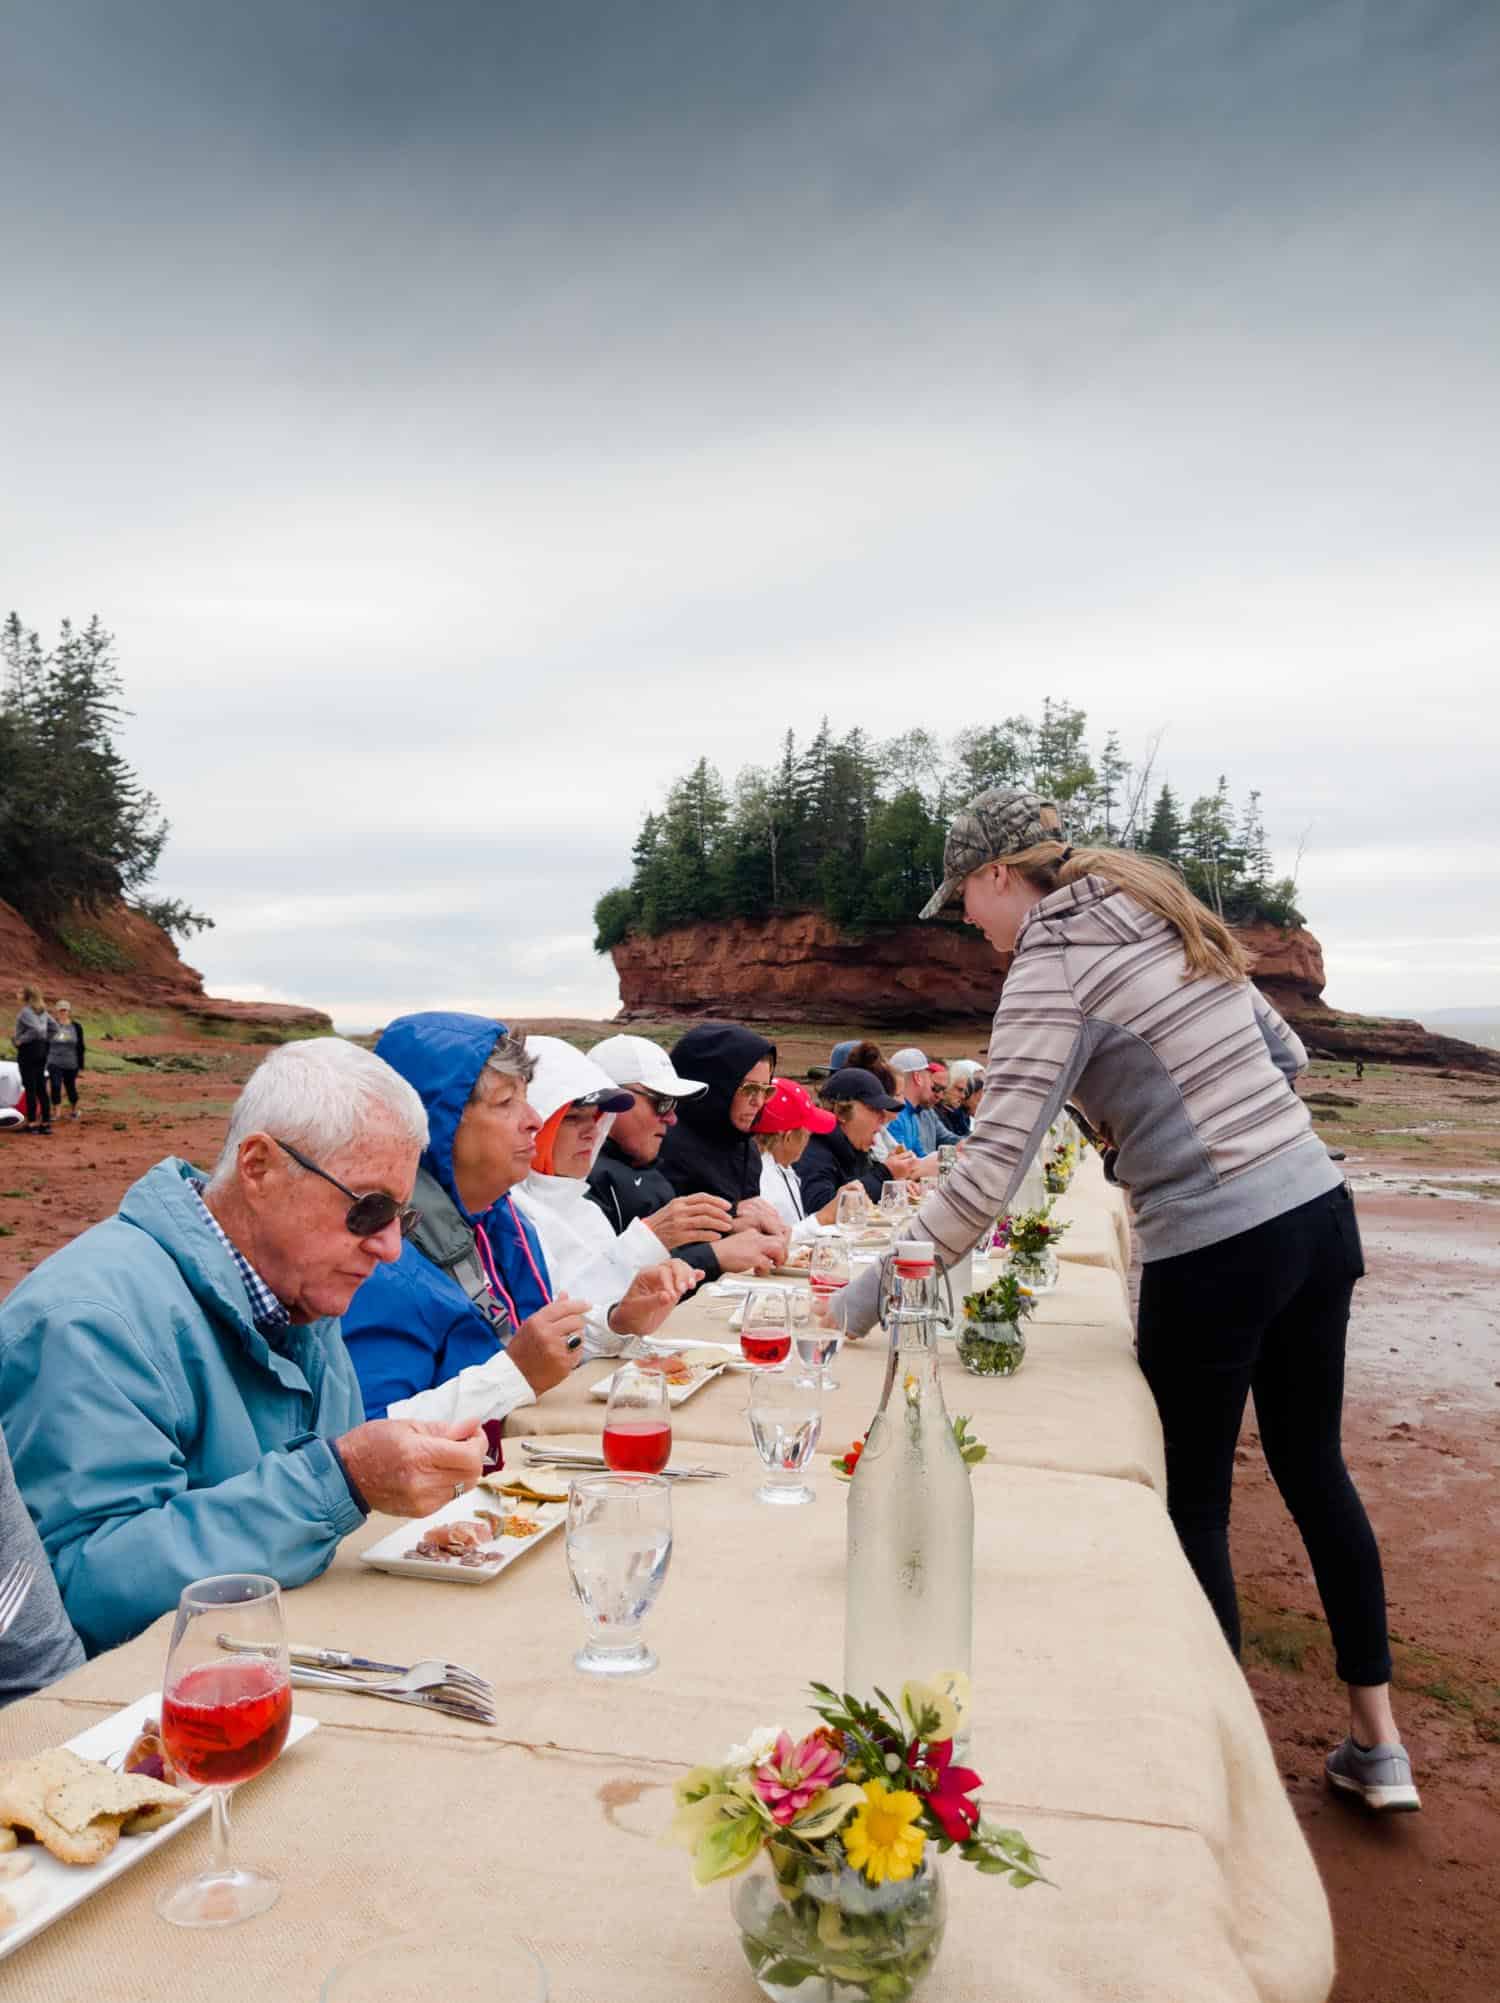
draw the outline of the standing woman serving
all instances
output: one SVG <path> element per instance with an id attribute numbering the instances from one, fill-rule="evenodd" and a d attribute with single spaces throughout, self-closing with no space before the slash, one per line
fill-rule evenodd
<path id="1" fill-rule="evenodd" d="M 994 1020 L 985 1092 L 966 1146 L 948 1182 L 924 1200 L 914 1229 L 951 1262 L 973 1247 L 1009 1202 L 1044 1132 L 1070 1098 L 1118 1146 L 1117 1179 L 1128 1191 L 1143 1264 L 1137 1350 L 1164 1425 L 1169 1515 L 1235 1653 L 1240 1630 L 1228 1535 L 1234 1452 L 1247 1396 L 1253 1394 L 1266 1460 L 1306 1545 L 1350 1699 L 1350 1735 L 1326 1759 L 1329 1784 L 1379 1810 L 1420 1806 L 1389 1702 L 1390 1658 L 1380 1551 L 1340 1452 L 1345 1337 L 1353 1286 L 1364 1270 L 1352 1198 L 1290 1083 L 1307 1059 L 1297 1038 L 1250 982 L 1243 949 L 1168 866 L 1138 853 L 1068 846 L 1056 805 L 1028 792 L 983 793 L 953 821 L 945 845 L 943 885 L 920 916 L 956 906 L 999 953 L 1015 953 Z M 860 1333 L 875 1320 L 873 1274 L 849 1285 L 848 1326 Z"/>
<path id="2" fill-rule="evenodd" d="M 48 1056 L 51 1038 L 58 1026 L 46 1009 L 40 992 L 32 987 L 19 992 L 20 1009 L 16 1021 L 13 1037 L 27 1101 L 27 1132 L 51 1133 L 47 1077 Z"/>
<path id="3" fill-rule="evenodd" d="M 49 1043 L 47 1059 L 47 1076 L 50 1087 L 52 1108 L 60 1112 L 63 1094 L 66 1090 L 74 1122 L 79 1119 L 77 1081 L 85 1066 L 85 1042 L 83 1026 L 73 1018 L 68 1001 L 59 999 Z"/>

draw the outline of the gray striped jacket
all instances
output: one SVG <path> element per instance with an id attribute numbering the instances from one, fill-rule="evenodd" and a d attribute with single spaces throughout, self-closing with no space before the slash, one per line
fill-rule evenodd
<path id="1" fill-rule="evenodd" d="M 1307 1062 L 1301 1042 L 1252 984 L 1188 976 L 1177 931 L 1102 877 L 1089 875 L 1040 900 L 1024 921 L 994 1021 L 984 1097 L 955 1173 L 920 1208 L 918 1227 L 948 1260 L 961 1256 L 1008 1207 L 1022 1170 L 1066 1100 L 1073 1100 L 1094 1126 L 1108 1129 L 1119 1149 L 1117 1177 L 1128 1192 L 1144 1261 L 1197 1249 L 1250 1229 L 1337 1186 L 1341 1178 L 1290 1083 Z"/>

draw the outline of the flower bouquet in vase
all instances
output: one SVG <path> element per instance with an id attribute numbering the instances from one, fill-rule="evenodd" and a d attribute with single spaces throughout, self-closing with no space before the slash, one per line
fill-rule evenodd
<path id="1" fill-rule="evenodd" d="M 1051 1291 L 1058 1283 L 1057 1244 L 1070 1226 L 1053 1220 L 1050 1200 L 1043 1208 L 1034 1211 L 1010 1213 L 997 1224 L 993 1244 L 1004 1254 L 1007 1268 L 1034 1295 Z"/>
<path id="2" fill-rule="evenodd" d="M 1008 1376 L 1016 1373 L 1024 1359 L 1027 1347 L 1023 1323 L 1035 1310 L 1035 1296 L 1011 1269 L 986 1288 L 963 1296 L 964 1323 L 956 1345 L 961 1363 L 972 1374 L 983 1376 Z"/>
<path id="3" fill-rule="evenodd" d="M 872 1703 L 813 1683 L 814 1712 L 823 1722 L 798 1740 L 786 1728 L 764 1728 L 714 1766 L 696 1768 L 678 1784 L 672 1839 L 690 1850 L 697 1884 L 736 1877 L 731 1906 L 747 1961 L 763 1993 L 778 2003 L 904 2003 L 916 1993 L 939 1952 L 946 1918 L 938 1856 L 954 1848 L 965 1861 L 1020 1888 L 1042 1880 L 1039 1859 L 1019 1832 L 986 1823 L 974 1798 L 982 1783 L 978 1772 L 953 1764 L 953 1742 L 968 1702 L 967 1678 L 955 1675 L 904 1685 L 899 1707 L 881 1692 Z"/>

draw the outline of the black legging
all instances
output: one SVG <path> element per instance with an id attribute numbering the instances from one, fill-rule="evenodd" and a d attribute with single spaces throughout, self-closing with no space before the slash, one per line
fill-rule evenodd
<path id="1" fill-rule="evenodd" d="M 78 1104 L 77 1075 L 75 1070 L 49 1067 L 47 1075 L 51 1088 L 51 1104 L 54 1109 L 60 1108 L 65 1090 L 70 1104 L 75 1110 Z"/>
<path id="2" fill-rule="evenodd" d="M 50 1124 L 50 1109 L 47 1084 L 47 1067 L 48 1045 L 45 1040 L 37 1039 L 17 1045 L 17 1060 L 23 1088 L 27 1095 L 29 1120 L 45 1125 Z"/>
<path id="3" fill-rule="evenodd" d="M 1266 1461 L 1306 1546 L 1335 1646 L 1337 1675 L 1353 1685 L 1383 1685 L 1392 1675 L 1382 1571 L 1377 1542 L 1341 1454 L 1341 1424 L 1346 1329 L 1353 1286 L 1364 1267 L 1352 1197 L 1344 1185 L 1269 1222 L 1200 1250 L 1143 1265 L 1139 1312 L 1139 1359 L 1163 1421 L 1170 1515 L 1184 1550 L 1236 1655 L 1241 1641 L 1228 1535 L 1234 1454 L 1248 1391 L 1252 1393 Z"/>

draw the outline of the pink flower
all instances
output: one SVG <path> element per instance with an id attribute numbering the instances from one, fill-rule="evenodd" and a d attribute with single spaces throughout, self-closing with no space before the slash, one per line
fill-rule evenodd
<path id="1" fill-rule="evenodd" d="M 801 1814 L 815 1796 L 833 1784 L 843 1769 L 842 1755 L 823 1732 L 813 1733 L 794 1746 L 788 1733 L 783 1730 L 770 1754 L 754 1771 L 754 1785 L 777 1825 L 786 1826 Z"/>

